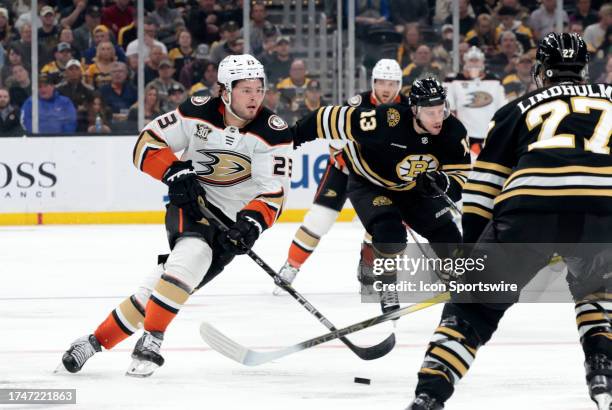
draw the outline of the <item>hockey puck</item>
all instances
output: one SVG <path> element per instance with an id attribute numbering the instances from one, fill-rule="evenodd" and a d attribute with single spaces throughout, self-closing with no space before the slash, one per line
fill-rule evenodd
<path id="1" fill-rule="evenodd" d="M 370 379 L 366 378 L 355 377 L 354 380 L 355 383 L 366 384 L 366 385 L 370 385 L 371 381 Z"/>

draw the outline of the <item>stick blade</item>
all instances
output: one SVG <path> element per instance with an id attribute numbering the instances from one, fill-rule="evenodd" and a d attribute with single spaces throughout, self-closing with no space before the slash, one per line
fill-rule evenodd
<path id="1" fill-rule="evenodd" d="M 373 346 L 367 347 L 363 347 L 357 346 L 349 342 L 349 344 L 345 342 L 350 349 L 360 358 L 363 360 L 375 360 L 380 358 L 386 355 L 393 350 L 396 343 L 396 338 L 394 333 L 391 333 L 387 338 L 378 344 Z"/>
<path id="2" fill-rule="evenodd" d="M 232 340 L 226 336 L 210 324 L 203 321 L 200 326 L 200 334 L 203 340 L 214 350 L 229 358 L 230 359 L 242 364 L 246 364 L 245 360 L 248 354 L 248 349 Z"/>

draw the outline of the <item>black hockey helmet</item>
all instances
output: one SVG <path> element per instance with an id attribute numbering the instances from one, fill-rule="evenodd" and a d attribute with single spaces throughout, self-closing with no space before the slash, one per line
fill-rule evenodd
<path id="1" fill-rule="evenodd" d="M 582 81 L 586 78 L 589 55 L 586 44 L 582 38 L 576 33 L 559 33 L 551 32 L 544 37 L 540 42 L 537 50 L 533 73 L 534 80 L 538 86 L 542 86 L 541 81 L 545 79 L 552 81 Z"/>
<path id="2" fill-rule="evenodd" d="M 442 84 L 434 77 L 428 77 L 426 78 L 415 80 L 412 84 L 409 96 L 410 106 L 435 106 L 446 103 L 446 91 Z"/>

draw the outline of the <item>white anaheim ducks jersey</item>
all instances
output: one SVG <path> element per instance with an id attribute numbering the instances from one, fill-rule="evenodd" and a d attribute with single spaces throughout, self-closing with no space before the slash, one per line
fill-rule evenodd
<path id="1" fill-rule="evenodd" d="M 488 131 L 488 125 L 495 112 L 500 108 L 507 103 L 504 89 L 501 83 L 497 78 L 488 75 L 481 79 L 468 79 L 463 74 L 459 74 L 456 78 L 449 79 L 444 83 L 447 90 L 447 100 L 452 111 L 456 112 L 456 116 L 465 126 L 468 132 L 468 137 L 476 139 L 485 139 Z"/>
<path id="2" fill-rule="evenodd" d="M 142 132 L 135 148 L 134 161 L 138 168 L 160 180 L 173 161 L 171 154 L 182 152 L 180 161 L 190 160 L 206 193 L 206 200 L 232 220 L 236 220 L 236 214 L 242 210 L 249 210 L 266 227 L 270 227 L 279 216 L 290 185 L 292 138 L 286 122 L 264 107 L 256 118 L 242 129 L 224 126 L 224 105 L 220 98 L 194 96 L 182 104 L 177 109 L 156 118 L 147 125 Z"/>

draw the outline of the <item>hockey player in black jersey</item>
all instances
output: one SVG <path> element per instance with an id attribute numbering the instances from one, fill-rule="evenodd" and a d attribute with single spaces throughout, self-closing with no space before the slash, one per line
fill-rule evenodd
<path id="1" fill-rule="evenodd" d="M 609 245 L 612 240 L 612 158 L 610 154 L 610 139 L 612 131 L 612 86 L 608 84 L 584 84 L 588 53 L 584 41 L 575 33 L 549 33 L 541 42 L 537 51 L 534 76 L 538 89 L 504 106 L 494 115 L 485 144 L 464 187 L 463 230 L 465 243 L 475 242 L 471 257 L 479 256 L 499 243 L 521 245 L 521 256 L 512 260 L 512 275 L 505 274 L 501 263 L 494 262 L 479 274 L 466 274 L 463 279 L 466 283 L 502 278 L 517 283 L 520 290 L 544 266 L 555 252 L 565 257 L 571 293 L 576 303 L 576 317 L 580 339 L 585 355 L 586 379 L 590 395 L 600 410 L 609 410 L 612 390 L 612 326 L 609 319 L 612 309 Z M 504 313 L 516 299 L 495 303 L 480 292 L 470 294 L 475 303 L 448 303 L 444 308 L 441 321 L 429 345 L 419 373 L 415 399 L 408 408 L 412 410 L 441 409 L 454 390 L 454 386 L 467 372 L 479 348 L 490 339 Z"/>
<path id="2" fill-rule="evenodd" d="M 306 214 L 302 223 L 295 235 L 289 248 L 287 260 L 279 272 L 280 276 L 291 284 L 301 267 L 314 251 L 322 237 L 331 229 L 346 201 L 346 189 L 348 181 L 348 170 L 341 150 L 330 144 L 330 158 L 325 171 L 317 188 L 313 204 Z M 402 71 L 397 61 L 390 59 L 382 59 L 377 62 L 372 71 L 371 90 L 360 93 L 348 99 L 345 105 L 372 109 L 381 104 L 398 103 L 408 104 L 408 98 L 400 93 L 402 85 Z M 277 295 L 286 293 L 280 287 L 276 287 L 273 293 Z"/>
<path id="3" fill-rule="evenodd" d="M 293 128 L 295 146 L 318 137 L 335 142 L 346 142 L 343 152 L 349 172 L 347 193 L 361 221 L 372 238 L 375 255 L 379 258 L 393 258 L 404 251 L 407 241 L 405 223 L 432 243 L 461 242 L 461 236 L 446 203 L 433 186 L 434 183 L 454 201 L 460 200 L 462 188 L 470 168 L 470 160 L 465 127 L 449 112 L 444 88 L 436 79 L 415 80 L 412 86 L 409 105 L 400 104 L 382 105 L 373 109 L 333 106 L 323 107 L 301 119 Z M 399 307 L 397 293 L 390 291 L 381 293 L 383 311 Z M 383 274 L 382 281 L 394 282 L 397 274 L 395 270 Z M 447 252 L 433 246 L 438 254 Z"/>

